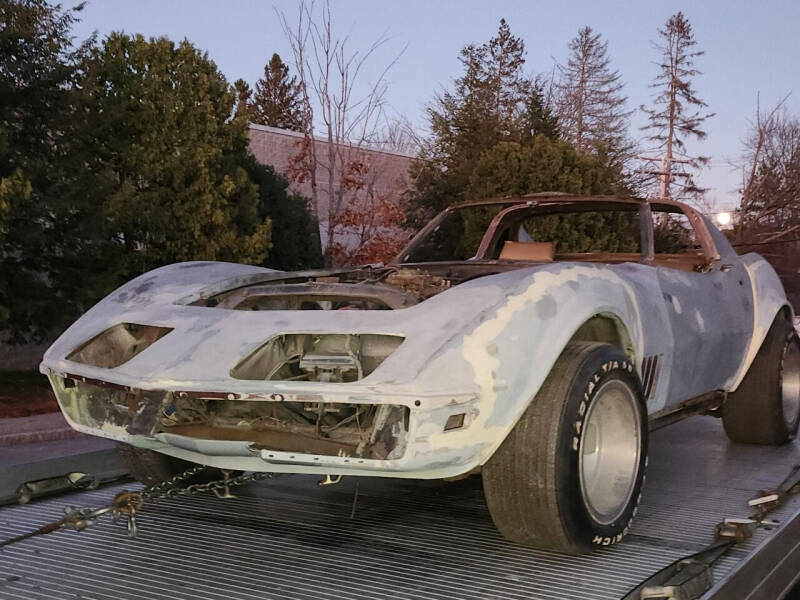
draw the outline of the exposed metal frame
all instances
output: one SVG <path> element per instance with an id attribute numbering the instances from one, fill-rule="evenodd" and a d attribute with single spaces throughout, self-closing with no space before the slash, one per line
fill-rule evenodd
<path id="1" fill-rule="evenodd" d="M 560 212 L 585 212 L 596 210 L 598 205 L 604 205 L 608 203 L 599 199 L 589 203 L 582 201 L 576 201 L 542 202 L 529 200 L 522 204 L 515 204 L 503 210 L 495 216 L 487 228 L 474 258 L 478 260 L 486 260 L 488 251 L 494 247 L 503 231 L 500 226 L 505 224 L 510 215 L 519 212 L 535 212 L 539 208 L 550 208 L 557 207 L 561 209 L 562 205 L 564 210 L 553 210 L 545 211 L 545 214 L 552 214 Z M 638 210 L 642 203 L 621 202 L 609 201 L 610 207 L 625 206 L 628 211 Z M 513 220 L 514 224 L 520 221 L 525 217 L 522 215 Z M 644 221 L 640 219 L 640 226 L 643 230 L 647 225 Z M 652 229 L 652 224 L 648 226 Z"/>
<path id="2" fill-rule="evenodd" d="M 648 418 L 650 431 L 653 431 L 695 415 L 704 414 L 719 415 L 715 412 L 724 402 L 726 393 L 722 391 L 715 391 L 710 393 L 686 400 L 675 406 L 650 414 Z"/>

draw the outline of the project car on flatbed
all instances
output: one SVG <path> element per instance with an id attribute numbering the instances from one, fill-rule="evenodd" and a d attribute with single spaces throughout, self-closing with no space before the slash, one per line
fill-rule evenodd
<path id="1" fill-rule="evenodd" d="M 792 325 L 792 310 L 774 270 L 757 254 L 738 255 L 709 219 L 680 202 L 546 194 L 466 203 L 449 208 L 424 227 L 392 263 L 322 271 L 284 272 L 230 263 L 198 262 L 169 265 L 138 277 L 97 304 L 64 333 L 46 353 L 40 369 L 48 375 L 67 420 L 77 430 L 118 440 L 134 476 L 151 484 L 186 469 L 186 461 L 226 470 L 453 479 L 481 471 L 487 503 L 499 531 L 516 542 L 574 552 L 620 541 L 635 514 L 645 470 L 648 428 L 700 411 L 719 415 L 734 442 L 780 444 L 794 438 L 800 417 L 800 346 Z"/>

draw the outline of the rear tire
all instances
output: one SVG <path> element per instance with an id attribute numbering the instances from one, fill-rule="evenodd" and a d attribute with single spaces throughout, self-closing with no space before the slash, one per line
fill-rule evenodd
<path id="1" fill-rule="evenodd" d="M 783 445 L 795 437 L 800 419 L 800 343 L 796 331 L 784 315 L 776 317 L 747 373 L 735 392 L 729 393 L 722 407 L 722 416 L 724 428 L 730 440 L 739 443 L 770 445 Z"/>
<path id="2" fill-rule="evenodd" d="M 193 463 L 172 457 L 152 450 L 135 447 L 128 444 L 120 443 L 117 446 L 118 453 L 131 476 L 136 480 L 147 486 L 157 485 L 197 465 Z"/>
<path id="3" fill-rule="evenodd" d="M 562 353 L 539 391 L 517 424 L 482 470 L 485 498 L 494 523 L 507 539 L 521 544 L 574 553 L 619 542 L 628 531 L 640 497 L 646 463 L 647 437 L 647 413 L 642 399 L 641 386 L 633 364 L 620 350 L 609 344 L 589 342 L 572 342 Z"/>

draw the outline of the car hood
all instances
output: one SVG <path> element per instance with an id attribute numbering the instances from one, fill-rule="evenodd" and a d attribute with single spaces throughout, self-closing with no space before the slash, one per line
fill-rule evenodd
<path id="1" fill-rule="evenodd" d="M 433 354 L 453 337 L 466 334 L 486 313 L 503 301 L 508 290 L 536 266 L 509 273 L 486 274 L 486 268 L 475 265 L 472 278 L 456 265 L 437 265 L 438 275 L 423 271 L 419 266 L 315 271 L 289 273 L 238 264 L 202 262 L 172 265 L 144 274 L 109 295 L 78 320 L 46 351 L 41 369 L 46 373 L 68 374 L 143 389 L 214 390 L 247 394 L 263 389 L 265 382 L 231 379 L 231 369 L 274 336 L 291 333 L 335 333 L 395 335 L 405 340 L 380 367 L 360 382 L 340 387 L 409 386 Z M 225 307 L 219 296 L 259 286 L 276 287 L 307 286 L 311 284 L 355 288 L 368 295 L 370 289 L 379 290 L 374 297 L 389 295 L 400 304 L 379 310 L 247 310 Z M 110 328 L 127 323 L 163 328 L 169 332 L 131 359 L 114 368 L 102 368 L 70 360 L 77 349 Z M 424 279 L 426 289 L 411 289 L 385 281 L 401 270 L 418 274 L 406 278 L 409 286 Z M 268 382 L 277 386 L 299 387 L 293 382 Z M 449 280 L 445 276 L 449 270 L 459 277 Z"/>

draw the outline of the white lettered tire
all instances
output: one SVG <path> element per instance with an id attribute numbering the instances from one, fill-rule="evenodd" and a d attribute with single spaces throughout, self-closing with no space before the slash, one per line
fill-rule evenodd
<path id="1" fill-rule="evenodd" d="M 495 525 L 506 538 L 521 544 L 575 553 L 619 542 L 628 531 L 640 498 L 646 465 L 647 439 L 647 411 L 642 398 L 641 385 L 633 363 L 614 345 L 592 342 L 572 342 L 563 351 L 540 390 L 514 428 L 482 470 L 486 501 Z"/>

